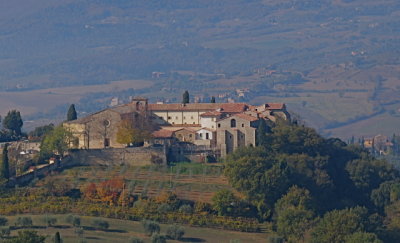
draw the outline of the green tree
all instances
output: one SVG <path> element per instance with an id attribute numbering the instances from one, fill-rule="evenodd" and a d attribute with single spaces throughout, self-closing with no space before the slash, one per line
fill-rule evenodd
<path id="1" fill-rule="evenodd" d="M 9 179 L 9 166 L 8 149 L 8 144 L 5 144 L 3 149 L 2 160 L 0 175 L 1 178 L 7 180 Z"/>
<path id="2" fill-rule="evenodd" d="M 167 241 L 166 242 L 166 238 L 165 236 L 158 233 L 154 233 L 151 237 L 151 242 L 154 243 L 166 243 Z"/>
<path id="3" fill-rule="evenodd" d="M 4 226 L 7 225 L 8 221 L 8 219 L 6 217 L 0 216 L 0 226 Z"/>
<path id="4" fill-rule="evenodd" d="M 191 102 L 190 101 L 189 93 L 187 90 L 183 93 L 183 97 L 182 102 L 183 104 L 187 104 Z"/>
<path id="5" fill-rule="evenodd" d="M 16 110 L 12 110 L 8 112 L 6 116 L 3 120 L 3 126 L 7 129 L 11 130 L 15 135 L 20 136 L 21 134 L 21 129 L 23 125 L 23 123 L 20 112 Z"/>
<path id="6" fill-rule="evenodd" d="M 364 158 L 351 161 L 346 165 L 346 169 L 357 188 L 369 194 L 370 191 L 379 187 L 380 184 L 386 181 L 394 180 L 400 177 L 400 173 L 395 169 L 393 165 L 389 164 L 387 161 L 370 158 Z"/>
<path id="7" fill-rule="evenodd" d="M 315 214 L 313 210 L 312 199 L 308 190 L 294 186 L 289 189 L 288 193 L 279 199 L 275 205 L 276 219 L 277 232 L 282 236 L 289 242 L 299 242 L 304 241 L 304 235 L 306 231 L 310 229 Z"/>
<path id="8" fill-rule="evenodd" d="M 54 243 L 61 243 L 62 242 L 61 237 L 59 232 L 56 232 L 54 238 Z"/>
<path id="9" fill-rule="evenodd" d="M 383 243 L 382 241 L 378 239 L 377 235 L 373 233 L 361 232 L 357 232 L 350 235 L 345 238 L 345 243 Z"/>
<path id="10" fill-rule="evenodd" d="M 168 226 L 166 233 L 166 236 L 171 239 L 176 240 L 181 240 L 185 232 L 184 228 L 178 225 L 175 224 L 173 225 Z"/>
<path id="11" fill-rule="evenodd" d="M 266 123 L 264 119 L 260 119 L 258 128 L 256 132 L 257 134 L 256 138 L 256 142 L 257 146 L 267 146 L 267 142 L 266 129 Z"/>
<path id="12" fill-rule="evenodd" d="M 247 147 L 237 149 L 235 152 L 227 156 L 225 167 L 225 174 L 233 187 L 244 193 L 249 200 L 257 207 L 260 217 L 264 218 L 269 217 L 274 204 L 289 188 L 292 184 L 291 179 L 291 173 L 286 163 L 285 162 L 276 160 L 275 157 L 267 153 L 264 147 Z"/>
<path id="13" fill-rule="evenodd" d="M 216 103 L 216 98 L 213 96 L 212 95 L 210 103 Z"/>
<path id="14" fill-rule="evenodd" d="M 149 220 L 145 220 L 141 222 L 145 232 L 146 233 L 150 236 L 154 234 L 155 233 L 159 233 L 160 231 L 160 227 L 158 223 L 154 221 Z"/>
<path id="15" fill-rule="evenodd" d="M 383 210 L 384 208 L 385 207 L 394 202 L 400 200 L 400 182 L 398 181 L 388 181 L 381 184 L 380 184 L 379 188 L 372 190 L 371 195 L 371 200 L 379 209 Z"/>
<path id="16" fill-rule="evenodd" d="M 357 207 L 355 208 L 340 210 L 334 210 L 327 213 L 324 216 L 316 225 L 312 232 L 311 237 L 311 243 L 340 243 L 345 242 L 345 238 L 357 232 L 364 231 L 368 227 L 368 223 L 366 219 L 367 214 L 367 210 L 364 208 Z"/>
<path id="17" fill-rule="evenodd" d="M 232 191 L 225 189 L 219 191 L 214 195 L 212 199 L 213 204 L 213 209 L 217 211 L 220 216 L 224 216 L 233 215 L 234 213 L 235 205 L 238 204 L 238 198 L 234 195 Z"/>
<path id="18" fill-rule="evenodd" d="M 37 231 L 30 230 L 27 230 L 23 231 L 19 231 L 17 237 L 9 240 L 5 242 L 12 243 L 44 243 L 46 238 L 45 236 L 39 235 Z"/>
<path id="19" fill-rule="evenodd" d="M 77 118 L 77 113 L 75 107 L 75 105 L 73 104 L 71 104 L 68 110 L 67 115 L 67 121 L 69 121 L 76 120 Z"/>
<path id="20" fill-rule="evenodd" d="M 41 144 L 40 149 L 40 157 L 43 159 L 49 158 L 52 154 L 56 153 L 61 156 L 63 156 L 66 151 L 67 151 L 69 147 L 69 143 L 72 139 L 72 134 L 62 126 L 59 126 L 55 128 L 55 129 L 45 136 Z"/>
<path id="21" fill-rule="evenodd" d="M 48 124 L 50 125 L 46 125 L 38 127 L 37 127 L 32 131 L 29 134 L 30 137 L 37 138 L 42 138 L 49 133 L 54 130 L 54 124 Z"/>

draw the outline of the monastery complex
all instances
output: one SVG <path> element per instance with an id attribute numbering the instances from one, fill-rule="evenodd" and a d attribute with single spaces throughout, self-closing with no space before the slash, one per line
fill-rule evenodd
<path id="1" fill-rule="evenodd" d="M 268 103 L 257 106 L 241 103 L 199 103 L 177 104 L 149 104 L 146 98 L 134 98 L 130 103 L 109 108 L 79 119 L 64 123 L 64 127 L 70 130 L 74 137 L 74 141 L 70 146 L 79 149 L 125 148 L 129 145 L 117 143 L 117 132 L 122 121 L 128 121 L 140 129 L 148 129 L 152 135 L 146 145 L 150 146 L 180 144 L 190 144 L 218 152 L 222 157 L 239 147 L 246 146 L 256 146 L 256 132 L 261 118 L 269 122 L 274 122 L 278 119 L 291 119 L 284 103 Z"/>

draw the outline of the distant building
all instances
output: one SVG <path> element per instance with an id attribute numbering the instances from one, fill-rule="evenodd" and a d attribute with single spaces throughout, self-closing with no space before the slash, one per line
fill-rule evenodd
<path id="1" fill-rule="evenodd" d="M 76 120 L 64 123 L 64 126 L 70 130 L 76 139 L 70 144 L 76 148 L 95 149 L 110 147 L 121 148 L 127 145 L 117 143 L 116 135 L 118 130 L 118 124 L 122 121 L 127 119 L 135 124 L 145 118 L 157 128 L 152 134 L 153 138 L 149 142 L 153 144 L 161 144 L 170 145 L 181 142 L 188 143 L 219 151 L 222 156 L 234 151 L 237 147 L 252 146 L 256 146 L 256 131 L 260 119 L 263 119 L 275 122 L 277 118 L 286 119 L 291 119 L 284 104 L 276 103 L 269 103 L 258 106 L 254 106 L 243 103 L 205 103 L 171 104 L 158 103 L 149 105 L 147 99 L 141 98 L 135 98 L 131 103 L 110 108 Z"/>

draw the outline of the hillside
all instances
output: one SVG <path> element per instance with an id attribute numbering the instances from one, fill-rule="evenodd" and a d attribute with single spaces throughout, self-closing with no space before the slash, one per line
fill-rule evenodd
<path id="1" fill-rule="evenodd" d="M 297 0 L 252 0 L 188 1 L 66 0 L 55 1 L 45 0 L 20 0 L 0 4 L 0 89 L 7 102 L 0 107 L 2 113 L 11 108 L 24 109 L 28 119 L 44 122 L 62 118 L 63 108 L 70 102 L 80 103 L 80 112 L 91 112 L 107 104 L 112 96 L 129 97 L 120 86 L 116 88 L 111 82 L 125 80 L 138 80 L 122 87 L 134 89 L 129 94 L 146 96 L 155 101 L 161 97 L 171 100 L 180 100 L 180 94 L 186 88 L 194 95 L 210 96 L 228 92 L 230 97 L 239 100 L 235 92 L 235 88 L 250 88 L 249 93 L 242 99 L 256 103 L 264 101 L 285 101 L 309 123 L 325 134 L 347 138 L 355 130 L 359 136 L 400 133 L 398 126 L 399 118 L 399 50 L 400 2 L 393 0 L 374 1 L 370 0 L 301 1 Z M 78 96 L 63 98 L 53 97 L 48 88 L 72 87 L 80 91 Z M 48 90 L 40 95 L 44 105 L 39 108 L 30 101 L 39 95 L 32 90 Z M 82 85 L 104 85 L 109 87 L 103 90 L 91 89 L 81 93 Z M 374 127 L 376 120 L 385 120 L 385 125 Z M 166 73 L 158 78 L 151 77 L 153 72 Z"/>

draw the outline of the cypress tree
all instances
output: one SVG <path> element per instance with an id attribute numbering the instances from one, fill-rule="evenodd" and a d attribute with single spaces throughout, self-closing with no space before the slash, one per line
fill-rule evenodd
<path id="1" fill-rule="evenodd" d="M 214 96 L 212 96 L 211 101 L 211 103 L 216 103 L 216 100 Z"/>
<path id="2" fill-rule="evenodd" d="M 189 92 L 186 90 L 183 94 L 183 98 L 182 103 L 185 104 L 189 103 L 190 99 L 189 96 Z"/>
<path id="3" fill-rule="evenodd" d="M 266 131 L 266 124 L 265 120 L 261 118 L 259 121 L 259 125 L 257 129 L 257 133 L 256 138 L 257 142 L 257 146 L 265 146 L 267 142 Z"/>
<path id="4" fill-rule="evenodd" d="M 75 105 L 73 104 L 71 104 L 68 110 L 67 117 L 67 121 L 69 121 L 76 120 L 77 118 L 77 114 L 75 109 Z"/>
<path id="5" fill-rule="evenodd" d="M 8 150 L 8 144 L 5 144 L 4 148 L 3 149 L 2 159 L 1 174 L 1 178 L 9 180 L 9 167 Z"/>
<path id="6" fill-rule="evenodd" d="M 55 233 L 54 242 L 57 243 L 61 243 L 61 240 L 60 233 L 58 232 Z"/>

